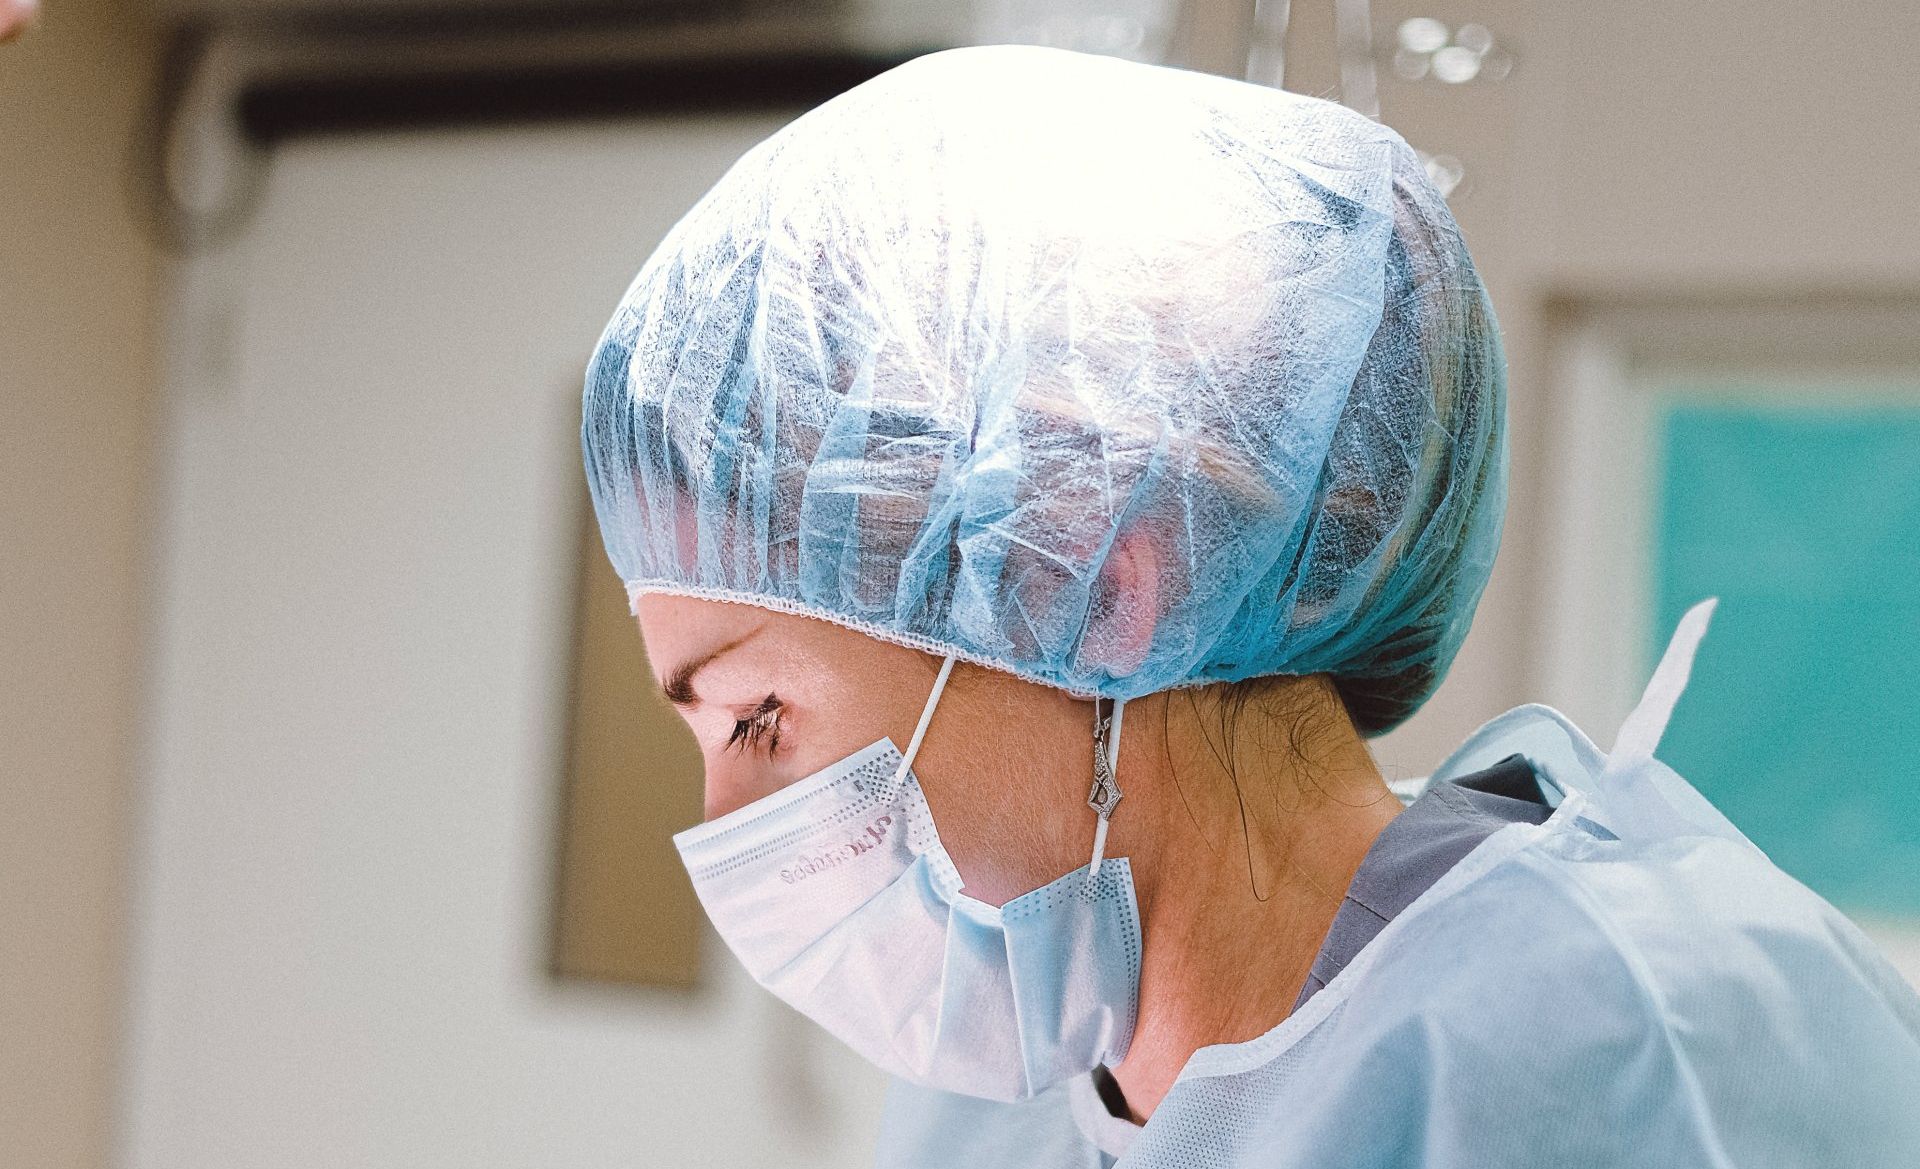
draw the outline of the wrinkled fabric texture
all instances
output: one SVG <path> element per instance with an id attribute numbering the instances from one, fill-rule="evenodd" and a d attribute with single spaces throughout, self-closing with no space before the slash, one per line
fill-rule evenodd
<path id="1" fill-rule="evenodd" d="M 1848 919 L 1775 866 L 1653 752 L 1706 616 L 1691 612 L 1612 752 L 1603 753 L 1561 713 L 1540 705 L 1519 706 L 1485 725 L 1432 776 L 1440 784 L 1519 752 L 1554 791 L 1558 805 L 1544 824 L 1512 824 L 1491 835 L 1400 914 L 1299 1011 L 1258 1039 L 1196 1051 L 1166 1098 L 1117 1158 L 1101 1152 L 1077 1081 L 1014 1107 L 895 1085 L 888 1102 L 877 1163 L 884 1169 L 982 1165 L 1102 1169 L 1504 1169 L 1698 1166 L 1716 1169 L 1908 1169 L 1920 1142 L 1920 999 Z"/>
<path id="2" fill-rule="evenodd" d="M 586 378 L 582 447 L 606 548 L 633 597 L 660 590 L 803 613 L 1089 696 L 1129 698 L 1180 686 L 1281 674 L 1331 673 L 1363 734 L 1380 734 L 1410 716 L 1438 684 L 1465 635 L 1495 554 L 1506 496 L 1504 362 L 1492 311 L 1453 219 L 1413 151 L 1394 132 L 1337 104 L 1205 74 L 1039 47 L 995 46 L 937 52 L 900 66 L 812 110 L 748 152 L 673 228 L 636 277 L 600 339 Z"/>

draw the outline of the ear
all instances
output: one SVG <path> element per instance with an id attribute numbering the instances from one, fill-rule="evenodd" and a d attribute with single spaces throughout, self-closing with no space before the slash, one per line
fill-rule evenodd
<path id="1" fill-rule="evenodd" d="M 1102 667 L 1118 678 L 1132 673 L 1144 662 L 1151 644 L 1159 612 L 1159 555 L 1152 541 L 1135 525 L 1118 533 L 1100 572 L 1095 591 L 1095 609 L 1081 645 L 1082 664 Z"/>

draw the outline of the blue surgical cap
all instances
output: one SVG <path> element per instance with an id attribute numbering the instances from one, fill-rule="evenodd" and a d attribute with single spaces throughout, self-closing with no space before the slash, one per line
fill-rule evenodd
<path id="1" fill-rule="evenodd" d="M 1438 685 L 1465 634 L 1495 556 L 1505 501 L 1504 363 L 1493 314 L 1453 219 L 1413 151 L 1393 131 L 1336 104 L 1212 75 L 1039 47 L 995 46 L 936 52 L 893 69 L 808 112 L 747 152 L 669 232 L 627 291 L 593 354 L 585 382 L 583 452 L 605 547 L 633 598 L 655 590 L 803 614 L 1089 696 L 1129 697 L 1212 681 L 1329 673 L 1361 732 L 1375 735 L 1405 720 Z"/>

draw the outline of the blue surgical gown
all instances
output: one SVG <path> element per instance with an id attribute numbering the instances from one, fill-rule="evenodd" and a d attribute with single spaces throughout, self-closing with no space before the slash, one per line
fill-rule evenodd
<path id="1" fill-rule="evenodd" d="M 1109 1117 L 1088 1080 L 1061 1085 L 1027 1102 L 1001 1105 L 896 1083 L 882 1123 L 880 1169 L 968 1166 L 1112 1169 L 1555 1169 L 1692 1166 L 1714 1169 L 1920 1169 L 1920 999 L 1848 919 L 1779 869 L 1652 752 L 1682 687 L 1709 608 L 1690 612 L 1611 752 L 1603 753 L 1565 717 L 1544 705 L 1519 706 L 1480 728 L 1427 782 L 1442 783 L 1520 752 L 1551 789 L 1555 810 L 1542 824 L 1515 823 L 1494 832 L 1396 917 L 1300 1009 L 1260 1038 L 1196 1051 L 1143 1129 Z"/>

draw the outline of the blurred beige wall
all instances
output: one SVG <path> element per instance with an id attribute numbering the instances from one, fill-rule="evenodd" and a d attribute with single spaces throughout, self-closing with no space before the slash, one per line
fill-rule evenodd
<path id="1" fill-rule="evenodd" d="M 124 855 L 129 829 L 136 719 L 143 500 L 158 263 L 130 216 L 123 158 L 156 56 L 157 34 L 133 12 L 98 0 L 51 0 L 37 27 L 0 51 L 0 963 L 0 1163 L 39 1169 L 106 1165 L 121 989 Z"/>

